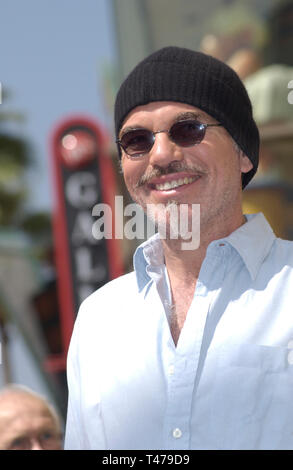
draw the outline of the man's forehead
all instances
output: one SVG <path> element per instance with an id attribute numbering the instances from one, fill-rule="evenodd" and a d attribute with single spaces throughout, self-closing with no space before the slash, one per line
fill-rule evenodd
<path id="1" fill-rule="evenodd" d="M 0 420 L 4 418 L 8 418 L 21 415 L 21 416 L 27 412 L 31 413 L 46 414 L 49 412 L 48 408 L 42 399 L 25 394 L 11 393 L 6 395 L 1 396 L 0 403 Z"/>
<path id="2" fill-rule="evenodd" d="M 37 410 L 32 410 L 30 409 L 24 410 L 20 413 L 13 412 L 13 410 L 2 415 L 0 419 L 0 430 L 3 426 L 6 427 L 13 427 L 17 428 L 25 426 L 29 428 L 35 425 L 33 424 L 46 422 L 47 423 L 54 423 L 54 419 L 48 410 L 44 407 Z"/>

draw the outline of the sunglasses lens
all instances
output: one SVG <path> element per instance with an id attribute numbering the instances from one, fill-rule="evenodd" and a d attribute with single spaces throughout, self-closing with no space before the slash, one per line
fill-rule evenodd
<path id="1" fill-rule="evenodd" d="M 135 129 L 124 134 L 121 139 L 121 144 L 124 150 L 128 155 L 133 156 L 138 156 L 145 153 L 149 152 L 153 146 L 154 140 L 152 132 L 146 129 Z"/>
<path id="2" fill-rule="evenodd" d="M 185 147 L 191 146 L 199 143 L 203 140 L 205 133 L 205 125 L 195 120 L 186 120 L 175 123 L 171 128 L 170 131 L 170 136 L 173 141 L 180 146 Z"/>

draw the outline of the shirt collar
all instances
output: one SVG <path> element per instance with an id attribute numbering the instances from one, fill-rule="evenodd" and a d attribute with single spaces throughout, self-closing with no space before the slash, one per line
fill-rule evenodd
<path id="1" fill-rule="evenodd" d="M 163 252 L 161 241 L 158 233 L 157 233 L 141 244 L 135 251 L 133 260 L 139 292 L 140 292 L 151 279 L 147 271 L 147 267 L 151 265 L 153 266 L 157 265 L 161 265 L 164 261 L 164 257 Z"/>
<path id="2" fill-rule="evenodd" d="M 247 222 L 240 227 L 223 240 L 227 242 L 238 252 L 247 268 L 252 279 L 255 279 L 264 260 L 270 251 L 276 237 L 271 227 L 262 213 L 246 215 Z"/>
<path id="3" fill-rule="evenodd" d="M 247 222 L 233 232 L 228 237 L 221 239 L 222 242 L 227 242 L 238 252 L 247 268 L 252 279 L 255 279 L 262 264 L 269 252 L 276 237 L 275 236 L 269 224 L 262 213 L 246 215 Z M 156 234 L 149 239 L 141 244 L 136 250 L 134 256 L 134 267 L 139 291 L 141 291 L 151 279 L 147 271 L 147 266 L 160 266 L 164 261 L 162 245 L 158 234 Z M 215 240 L 207 247 L 210 249 L 216 244 L 218 244 L 220 240 Z"/>

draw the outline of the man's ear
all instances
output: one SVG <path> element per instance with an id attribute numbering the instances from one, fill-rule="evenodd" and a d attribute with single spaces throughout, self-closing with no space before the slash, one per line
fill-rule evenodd
<path id="1" fill-rule="evenodd" d="M 246 173 L 253 169 L 253 165 L 249 158 L 242 152 L 241 151 L 240 158 L 240 168 L 242 173 Z"/>

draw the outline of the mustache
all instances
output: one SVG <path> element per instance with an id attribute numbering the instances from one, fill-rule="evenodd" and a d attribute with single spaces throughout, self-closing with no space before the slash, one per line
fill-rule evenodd
<path id="1" fill-rule="evenodd" d="M 141 177 L 135 186 L 136 189 L 145 184 L 149 182 L 152 178 L 159 177 L 165 175 L 177 173 L 182 172 L 202 174 L 206 172 L 197 165 L 189 165 L 179 162 L 175 161 L 170 163 L 165 167 L 156 167 L 146 171 Z"/>

